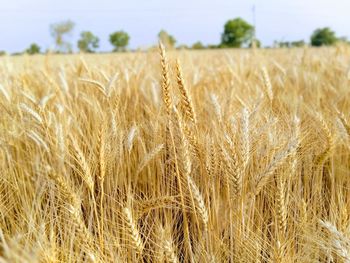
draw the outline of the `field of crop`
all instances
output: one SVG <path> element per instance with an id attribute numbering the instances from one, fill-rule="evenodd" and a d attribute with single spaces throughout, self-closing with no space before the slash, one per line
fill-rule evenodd
<path id="1" fill-rule="evenodd" d="M 273 262 L 350 262 L 350 49 L 344 46 L 334 48 L 306 49 L 174 51 L 168 53 L 163 49 L 145 53 L 0 57 L 0 262 Z"/>

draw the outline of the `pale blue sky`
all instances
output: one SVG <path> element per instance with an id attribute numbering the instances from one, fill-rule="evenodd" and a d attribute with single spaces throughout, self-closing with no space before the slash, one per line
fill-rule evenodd
<path id="1" fill-rule="evenodd" d="M 49 24 L 68 19 L 73 20 L 76 24 L 71 40 L 75 44 L 81 30 L 90 30 L 100 38 L 100 50 L 107 51 L 112 49 L 108 41 L 108 37 L 111 32 L 122 29 L 131 35 L 130 48 L 150 46 L 156 42 L 156 34 L 163 28 L 176 37 L 179 43 L 191 44 L 200 39 L 205 44 L 218 44 L 225 21 L 239 16 L 252 23 L 252 5 L 256 5 L 257 37 L 262 41 L 263 45 L 270 45 L 275 40 L 295 40 L 304 39 L 308 41 L 310 35 L 315 28 L 329 26 L 340 36 L 346 36 L 350 39 L 350 0 L 238 0 L 178 0 L 174 1 L 158 0 L 129 0 L 125 1 L 113 0 L 5 0 L 0 0 L 0 50 L 6 50 L 10 52 L 21 51 L 28 47 L 31 42 L 36 42 L 44 49 L 51 47 L 53 42 L 49 34 Z"/>

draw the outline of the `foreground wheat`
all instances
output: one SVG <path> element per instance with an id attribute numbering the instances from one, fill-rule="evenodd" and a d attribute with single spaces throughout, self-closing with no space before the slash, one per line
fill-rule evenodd
<path id="1" fill-rule="evenodd" d="M 350 262 L 350 227 L 350 117 L 348 64 L 350 56 L 350 48 L 258 51 L 215 51 L 167 53 L 160 44 L 160 53 L 108 55 L 23 57 L 3 58 L 0 62 L 0 172 L 0 262 Z"/>

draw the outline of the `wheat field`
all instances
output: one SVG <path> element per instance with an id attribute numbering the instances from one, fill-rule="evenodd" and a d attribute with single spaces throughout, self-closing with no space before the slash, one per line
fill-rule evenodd
<path id="1" fill-rule="evenodd" d="M 51 55 L 4 57 L 0 58 L 0 262 L 277 262 L 350 262 L 350 47 L 339 46 L 335 48 L 305 49 L 176 51 L 159 50 L 146 53 L 73 55 Z"/>

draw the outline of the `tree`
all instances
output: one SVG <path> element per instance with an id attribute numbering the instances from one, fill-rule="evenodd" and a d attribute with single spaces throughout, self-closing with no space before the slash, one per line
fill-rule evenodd
<path id="1" fill-rule="evenodd" d="M 340 37 L 339 36 L 338 41 L 345 44 L 350 44 L 350 41 L 346 38 L 348 37 L 342 36 L 344 37 Z"/>
<path id="2" fill-rule="evenodd" d="M 253 42 L 254 44 L 254 48 L 260 48 L 261 46 L 261 41 L 257 39 L 255 39 L 249 43 L 249 47 L 252 48 L 253 48 Z"/>
<path id="3" fill-rule="evenodd" d="M 65 40 L 64 41 L 64 36 L 69 35 L 70 35 L 73 30 L 75 24 L 71 21 L 67 20 L 50 25 L 50 31 L 51 35 L 54 39 L 56 47 L 57 52 L 71 52 L 72 48 L 71 49 L 71 44 Z"/>
<path id="4" fill-rule="evenodd" d="M 316 29 L 313 33 L 311 37 L 311 45 L 314 46 L 325 46 L 332 45 L 337 42 L 338 39 L 337 38 L 335 34 L 330 28 L 326 27 L 324 28 Z"/>
<path id="5" fill-rule="evenodd" d="M 176 47 L 178 48 L 175 49 L 181 50 L 185 50 L 190 48 L 185 44 L 182 44 Z"/>
<path id="6" fill-rule="evenodd" d="M 223 48 L 223 47 L 220 43 L 219 45 L 213 44 L 208 44 L 207 47 L 209 49 L 214 49 Z"/>
<path id="7" fill-rule="evenodd" d="M 34 43 L 33 42 L 25 52 L 31 55 L 40 53 L 40 47 L 36 44 Z"/>
<path id="8" fill-rule="evenodd" d="M 192 46 L 192 49 L 203 49 L 206 47 L 199 41 L 195 42 Z"/>
<path id="9" fill-rule="evenodd" d="M 158 34 L 158 38 L 161 43 L 167 48 L 174 48 L 176 41 L 176 40 L 172 35 L 168 34 L 165 30 L 161 30 Z"/>
<path id="10" fill-rule="evenodd" d="M 223 46 L 234 47 L 240 47 L 245 44 L 251 42 L 254 32 L 254 27 L 242 19 L 241 18 L 237 18 L 232 20 L 227 21 L 225 25 L 224 26 L 224 31 L 221 38 L 221 45 Z"/>
<path id="11" fill-rule="evenodd" d="M 299 40 L 297 41 L 293 41 L 289 44 L 293 47 L 304 47 L 305 45 L 305 41 L 303 40 Z"/>
<path id="12" fill-rule="evenodd" d="M 125 51 L 126 48 L 129 42 L 130 37 L 129 36 L 126 32 L 122 31 L 116 31 L 109 36 L 109 40 L 110 42 L 114 47 L 114 51 Z"/>
<path id="13" fill-rule="evenodd" d="M 284 48 L 302 47 L 304 47 L 306 44 L 304 40 L 299 40 L 297 41 L 274 41 L 274 45 L 275 47 Z"/>
<path id="14" fill-rule="evenodd" d="M 89 31 L 82 31 L 80 35 L 80 39 L 79 39 L 77 44 L 79 49 L 81 52 L 85 52 L 92 53 L 96 49 L 99 47 L 99 38 Z"/>
<path id="15" fill-rule="evenodd" d="M 288 41 L 279 41 L 281 42 L 276 42 L 278 47 L 283 48 L 290 48 L 291 47 L 291 43 Z"/>

